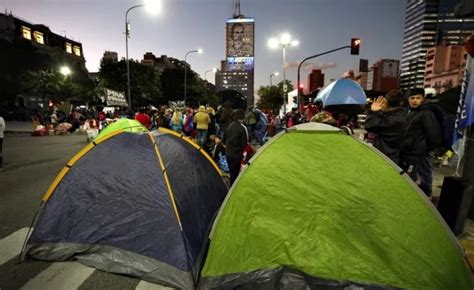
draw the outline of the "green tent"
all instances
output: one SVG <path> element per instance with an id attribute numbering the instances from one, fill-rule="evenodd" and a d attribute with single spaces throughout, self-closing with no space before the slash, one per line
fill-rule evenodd
<path id="1" fill-rule="evenodd" d="M 260 150 L 232 187 L 214 223 L 208 255 L 202 273 L 202 289 L 391 289 L 396 288 L 419 289 L 473 289 L 471 275 L 455 238 L 430 202 L 409 178 L 379 152 L 354 138 L 326 125 L 311 123 L 297 126 L 275 137 Z"/>
<path id="2" fill-rule="evenodd" d="M 110 124 L 104 129 L 101 132 L 93 141 L 97 141 L 112 132 L 114 132 L 120 130 L 127 132 L 134 133 L 139 133 L 148 132 L 148 131 L 141 123 L 136 120 L 129 119 L 125 118 L 121 118 L 115 122 Z"/>

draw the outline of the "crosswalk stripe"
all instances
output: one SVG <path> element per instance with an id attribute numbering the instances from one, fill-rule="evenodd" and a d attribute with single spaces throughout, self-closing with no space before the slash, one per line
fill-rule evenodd
<path id="1" fill-rule="evenodd" d="M 34 290 L 43 289 L 68 290 L 77 289 L 95 270 L 95 269 L 83 265 L 77 262 L 58 262 L 53 264 L 32 279 L 20 289 L 25 290 Z"/>
<path id="2" fill-rule="evenodd" d="M 0 265 L 3 264 L 18 255 L 19 255 L 21 250 L 29 228 L 25 227 L 27 228 L 22 228 L 18 230 L 12 234 L 0 240 Z"/>
<path id="3" fill-rule="evenodd" d="M 151 283 L 144 281 L 140 281 L 140 283 L 136 286 L 135 290 L 170 290 L 175 288 L 170 288 L 163 286 Z"/>

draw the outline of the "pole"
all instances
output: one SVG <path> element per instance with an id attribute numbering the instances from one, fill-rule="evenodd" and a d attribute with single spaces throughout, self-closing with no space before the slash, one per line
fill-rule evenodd
<path id="1" fill-rule="evenodd" d="M 198 50 L 191 50 L 193 51 L 188 51 L 185 55 L 185 63 L 184 80 L 184 104 L 186 107 L 187 97 L 187 56 L 191 53 L 198 52 Z"/>
<path id="2" fill-rule="evenodd" d="M 129 27 L 128 14 L 132 9 L 144 6 L 145 5 L 136 5 L 131 7 L 126 11 L 125 18 L 125 28 L 126 48 L 126 60 L 127 80 L 127 93 L 129 110 L 132 110 L 131 96 L 130 81 L 130 70 L 129 65 L 128 44 L 128 40 L 130 33 Z"/>
<path id="3" fill-rule="evenodd" d="M 287 94 L 287 90 L 286 75 L 286 45 L 282 45 L 283 49 L 283 94 L 284 100 L 283 104 L 284 106 L 283 111 L 285 117 L 286 114 Z"/>
<path id="4" fill-rule="evenodd" d="M 187 56 L 189 52 L 187 54 L 186 52 L 185 58 L 185 62 L 184 79 L 184 106 L 186 106 L 187 98 Z"/>
<path id="5" fill-rule="evenodd" d="M 351 48 L 351 46 L 342 46 L 344 47 L 339 47 L 339 48 L 328 51 L 322 53 L 307 57 L 301 61 L 298 67 L 297 74 L 297 102 L 298 108 L 300 111 L 301 102 L 300 89 L 299 91 L 300 81 L 300 70 L 303 63 L 308 60 L 311 59 L 327 54 L 340 50 L 347 48 Z"/>
<path id="6" fill-rule="evenodd" d="M 207 73 L 211 71 L 214 71 L 212 70 L 207 70 L 207 72 L 206 70 L 204 74 L 205 92 L 205 98 L 207 101 L 207 92 L 208 88 L 207 81 Z"/>
<path id="7" fill-rule="evenodd" d="M 274 76 L 273 72 L 271 75 L 270 73 L 270 87 L 272 87 L 272 77 Z"/>

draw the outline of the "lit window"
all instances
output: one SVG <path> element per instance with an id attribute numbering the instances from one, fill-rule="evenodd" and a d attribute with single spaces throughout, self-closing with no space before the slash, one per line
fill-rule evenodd
<path id="1" fill-rule="evenodd" d="M 43 33 L 36 31 L 33 34 L 34 38 L 37 43 L 44 44 L 44 40 Z"/>
<path id="2" fill-rule="evenodd" d="M 67 43 L 67 41 L 65 45 L 66 51 L 68 53 L 72 53 L 72 47 L 71 43 Z"/>
<path id="3" fill-rule="evenodd" d="M 80 56 L 81 56 L 81 48 L 77 46 L 75 46 L 73 47 L 74 53 L 75 55 Z"/>
<path id="4" fill-rule="evenodd" d="M 31 40 L 32 39 L 31 34 L 31 29 L 27 27 L 23 26 L 22 27 L 22 32 L 23 38 Z"/>

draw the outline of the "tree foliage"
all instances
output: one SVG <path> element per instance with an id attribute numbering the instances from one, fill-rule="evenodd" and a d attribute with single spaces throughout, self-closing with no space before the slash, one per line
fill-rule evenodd
<path id="1" fill-rule="evenodd" d="M 11 41 L 3 39 L 0 40 L 0 99 L 10 106 L 13 106 L 16 96 L 20 94 L 30 96 L 32 95 L 41 97 L 44 102 L 48 98 L 60 100 L 65 100 L 73 98 L 86 100 L 91 97 L 90 91 L 93 91 L 93 83 L 88 77 L 87 72 L 78 64 L 63 62 L 60 58 L 56 58 L 38 49 L 28 40 L 15 38 Z M 71 76 L 66 78 L 58 72 L 62 65 L 68 65 L 71 71 Z"/>
<path id="2" fill-rule="evenodd" d="M 274 86 L 262 86 L 258 89 L 257 93 L 261 99 L 257 103 L 257 107 L 268 110 L 278 111 L 283 104 L 284 99 L 283 98 L 284 93 L 283 90 L 283 81 Z M 293 91 L 293 86 L 290 81 L 287 80 L 288 92 Z"/>
<path id="3" fill-rule="evenodd" d="M 134 60 L 129 60 L 130 72 L 130 85 L 132 106 L 143 106 L 151 104 L 157 105 L 164 102 L 162 95 L 160 77 L 158 73 L 151 67 L 141 64 Z M 99 72 L 99 78 L 104 87 L 127 94 L 127 86 L 126 63 L 124 59 L 118 62 L 104 61 L 101 64 Z"/>

